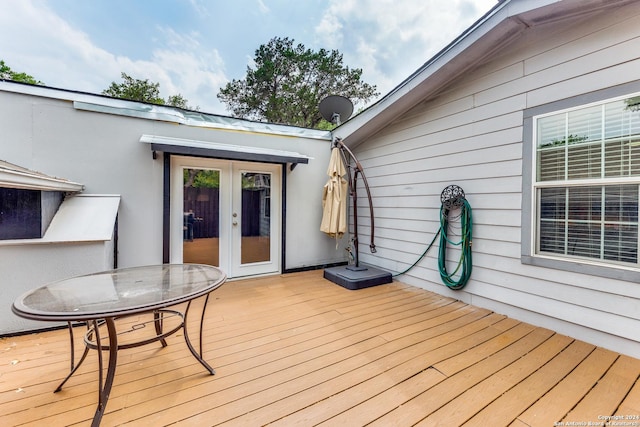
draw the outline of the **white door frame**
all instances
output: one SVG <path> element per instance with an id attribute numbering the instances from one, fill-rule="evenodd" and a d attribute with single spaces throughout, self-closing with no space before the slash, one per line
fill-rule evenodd
<path id="1" fill-rule="evenodd" d="M 231 202 L 232 206 L 231 231 L 231 271 L 234 277 L 241 277 L 261 274 L 280 273 L 281 235 L 280 229 L 281 221 L 281 166 L 276 164 L 269 164 L 249 162 L 237 162 L 233 161 L 231 166 L 232 178 L 232 193 Z M 268 173 L 271 177 L 270 184 L 270 222 L 270 228 L 269 232 L 270 248 L 269 261 L 246 264 L 241 264 L 242 218 L 239 216 L 242 210 L 242 172 Z"/>
<path id="2" fill-rule="evenodd" d="M 281 273 L 281 249 L 282 245 L 281 222 L 282 215 L 281 192 L 281 183 L 282 167 L 278 164 L 259 163 L 181 156 L 171 156 L 171 172 L 170 241 L 170 263 L 183 263 L 183 168 L 220 170 L 220 218 L 219 237 L 220 241 L 219 260 L 220 267 L 226 273 L 229 278 L 253 275 Z M 271 188 L 271 228 L 270 232 L 271 240 L 271 260 L 266 262 L 242 265 L 240 261 L 240 233 L 233 230 L 240 230 L 240 225 L 233 227 L 233 211 L 238 209 L 238 205 L 241 196 L 240 173 L 245 171 L 270 173 L 272 177 Z"/>

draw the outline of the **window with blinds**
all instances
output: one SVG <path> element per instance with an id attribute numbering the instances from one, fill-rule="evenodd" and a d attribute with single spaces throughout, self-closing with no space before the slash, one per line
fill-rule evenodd
<path id="1" fill-rule="evenodd" d="M 640 96 L 633 96 L 535 118 L 535 124 L 537 149 L 534 188 L 537 209 L 536 252 L 540 254 L 592 259 L 610 263 L 638 264 L 638 212 L 640 173 Z"/>

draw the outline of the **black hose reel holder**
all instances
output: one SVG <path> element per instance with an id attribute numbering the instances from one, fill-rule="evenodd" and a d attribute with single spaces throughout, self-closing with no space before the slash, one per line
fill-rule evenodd
<path id="1" fill-rule="evenodd" d="M 462 188 L 456 185 L 449 185 L 443 189 L 440 199 L 441 199 L 441 203 L 444 209 L 451 210 L 462 207 L 464 203 L 465 198 L 465 194 Z"/>

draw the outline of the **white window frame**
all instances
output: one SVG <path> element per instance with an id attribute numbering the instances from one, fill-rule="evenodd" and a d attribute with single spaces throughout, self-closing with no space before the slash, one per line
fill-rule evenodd
<path id="1" fill-rule="evenodd" d="M 626 280 L 640 281 L 640 263 L 621 263 L 584 257 L 574 257 L 537 251 L 537 230 L 539 218 L 537 195 L 538 189 L 551 186 L 558 187 L 559 181 L 548 182 L 544 181 L 537 182 L 537 119 L 586 108 L 640 95 L 640 81 L 571 98 L 524 110 L 523 133 L 523 199 L 522 222 L 522 245 L 521 260 L 523 264 L 527 264 Z M 609 178 L 605 179 L 563 180 L 562 188 L 573 186 L 596 186 L 619 183 L 640 185 L 640 177 L 621 177 L 613 179 Z"/>

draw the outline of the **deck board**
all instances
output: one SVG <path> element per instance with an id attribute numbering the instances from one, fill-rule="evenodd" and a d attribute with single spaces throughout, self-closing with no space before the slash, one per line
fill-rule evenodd
<path id="1" fill-rule="evenodd" d="M 640 361 L 626 356 L 620 356 L 589 392 L 565 418 L 564 421 L 578 421 L 597 419 L 604 415 L 616 414 L 618 407 L 630 389 L 637 380 L 640 373 Z M 640 414 L 621 414 L 624 415 L 640 415 Z"/>
<path id="2" fill-rule="evenodd" d="M 207 311 L 203 340 L 206 359 L 216 368 L 216 375 L 209 375 L 187 350 L 182 335 L 169 337 L 166 349 L 157 344 L 120 351 L 114 386 L 103 421 L 103 426 L 128 425 L 234 426 L 391 425 L 548 426 L 560 421 L 598 421 L 601 416 L 640 415 L 640 360 L 586 343 L 398 282 L 355 291 L 347 290 L 323 279 L 321 271 L 306 272 L 229 282 L 212 294 Z M 69 370 L 68 331 L 60 330 L 0 339 L 0 426 L 89 425 L 97 402 L 97 359 L 93 351 L 60 393 L 51 393 Z M 197 329 L 198 318 L 190 316 L 189 331 Z M 80 340 L 85 328 L 76 327 L 73 335 Z M 137 324 L 145 319 L 131 318 Z"/>
<path id="3" fill-rule="evenodd" d="M 392 425 L 414 425 L 439 409 L 453 401 L 472 387 L 489 377 L 503 367 L 515 361 L 532 350 L 549 336 L 550 332 L 536 329 L 525 325 L 517 331 L 509 331 L 519 334 L 508 338 L 516 339 L 515 343 L 506 340 L 500 335 L 499 343 L 491 343 L 506 346 L 480 362 L 475 363 L 451 376 L 431 389 L 425 390 L 419 395 L 378 419 L 372 424 L 377 426 Z M 521 332 L 526 334 L 520 337 Z"/>
<path id="4" fill-rule="evenodd" d="M 582 362 L 559 383 L 551 390 L 545 394 L 534 404 L 520 415 L 518 419 L 527 425 L 550 425 L 563 419 L 566 415 L 589 391 L 619 356 L 615 353 L 603 349 L 597 348 Z"/>
<path id="5" fill-rule="evenodd" d="M 339 392 L 324 400 L 318 402 L 302 411 L 297 412 L 275 423 L 275 425 L 314 425 L 328 420 L 332 424 L 344 425 L 354 422 L 358 425 L 374 420 L 376 412 L 383 414 L 404 403 L 402 396 L 410 394 L 412 390 L 422 391 L 428 382 L 433 385 L 447 377 L 431 366 L 433 361 L 441 360 L 466 351 L 469 346 L 487 339 L 491 336 L 489 325 L 501 320 L 501 316 L 491 314 L 471 324 L 457 325 L 457 338 L 454 333 L 449 334 L 450 343 L 446 343 L 441 336 L 437 341 L 425 342 L 427 348 L 420 354 L 406 361 L 397 360 L 395 366 L 388 364 L 388 369 L 373 372 L 368 379 L 348 388 L 344 388 Z M 436 348 L 437 343 L 442 346 Z"/>
<path id="6" fill-rule="evenodd" d="M 570 345 L 547 363 L 537 369 L 530 375 L 503 394 L 473 416 L 465 425 L 471 426 L 502 425 L 508 425 L 515 421 L 514 415 L 519 414 L 528 408 L 564 378 L 577 365 L 593 351 L 594 346 L 574 340 Z"/>

